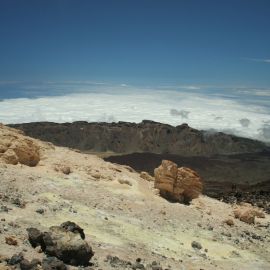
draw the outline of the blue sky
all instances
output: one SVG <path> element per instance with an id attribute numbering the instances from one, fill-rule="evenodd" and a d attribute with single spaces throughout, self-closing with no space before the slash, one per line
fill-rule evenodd
<path id="1" fill-rule="evenodd" d="M 228 86 L 270 87 L 270 0 L 228 0 L 224 1 L 206 0 L 162 0 L 115 0 L 45 0 L 0 0 L 0 81 L 44 81 L 91 80 L 99 82 L 121 83 L 141 85 L 185 84 L 205 84 Z"/>
<path id="2" fill-rule="evenodd" d="M 93 121 L 131 121 L 138 122 L 144 119 L 148 119 L 176 125 L 186 122 L 195 128 L 216 131 L 216 130 L 270 142 L 270 0 L 98 0 L 0 0 L 0 123 L 17 123 L 35 121 L 69 122 L 78 120 Z"/>

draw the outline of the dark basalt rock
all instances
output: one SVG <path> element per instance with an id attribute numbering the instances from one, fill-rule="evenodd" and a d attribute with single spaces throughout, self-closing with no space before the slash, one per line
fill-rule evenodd
<path id="1" fill-rule="evenodd" d="M 54 257 L 49 257 L 45 258 L 42 262 L 42 269 L 45 270 L 66 270 L 67 268 L 67 266 L 61 261 Z"/>
<path id="2" fill-rule="evenodd" d="M 33 259 L 30 263 L 28 260 L 24 259 L 20 262 L 20 266 L 21 270 L 34 270 L 38 269 L 38 266 L 41 265 L 41 264 L 40 260 L 37 259 Z"/>
<path id="3" fill-rule="evenodd" d="M 245 202 L 249 203 L 254 206 L 256 206 L 263 209 L 266 213 L 270 213 L 270 192 L 268 191 L 255 191 L 251 192 L 247 191 L 237 191 L 233 192 L 229 192 L 220 197 L 220 201 L 221 200 L 227 203 L 233 204 L 237 204 Z"/>
<path id="4" fill-rule="evenodd" d="M 43 250 L 45 247 L 43 239 L 43 233 L 37 229 L 35 228 L 29 228 L 27 229 L 28 235 L 28 239 L 30 243 L 34 248 L 38 246 L 42 246 L 41 247 Z"/>
<path id="5" fill-rule="evenodd" d="M 85 235 L 82 228 L 73 222 L 68 221 L 58 226 L 54 226 L 50 227 L 49 231 L 45 232 L 41 232 L 35 228 L 31 228 L 27 229 L 28 233 L 29 241 L 33 247 L 39 246 L 40 245 L 43 252 L 50 256 L 56 257 L 60 260 L 67 264 L 78 266 L 80 265 L 85 266 L 89 265 L 90 260 L 94 254 L 91 247 L 84 239 Z"/>
<path id="6" fill-rule="evenodd" d="M 191 244 L 191 246 L 195 249 L 202 249 L 202 245 L 198 242 L 197 241 L 193 241 Z"/>
<path id="7" fill-rule="evenodd" d="M 79 233 L 82 239 L 86 239 L 85 238 L 84 230 L 79 226 L 76 223 L 69 221 L 63 223 L 61 225 L 59 225 L 67 231 L 70 231 L 74 233 Z"/>
<path id="8" fill-rule="evenodd" d="M 17 254 L 15 254 L 8 260 L 8 264 L 11 265 L 15 265 L 19 263 L 23 260 L 23 254 L 21 253 Z"/>

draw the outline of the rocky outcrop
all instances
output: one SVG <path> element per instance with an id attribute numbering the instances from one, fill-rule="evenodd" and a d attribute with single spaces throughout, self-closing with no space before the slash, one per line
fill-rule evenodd
<path id="1" fill-rule="evenodd" d="M 202 180 L 198 174 L 194 171 L 186 167 L 182 167 L 178 168 L 176 164 L 168 160 L 163 160 L 160 166 L 154 170 L 155 180 L 155 188 L 160 189 L 160 195 L 168 200 L 182 202 L 187 203 L 193 199 L 198 197 L 202 192 L 203 187 Z"/>
<path id="2" fill-rule="evenodd" d="M 26 135 L 43 140 L 51 142 L 57 145 L 75 148 L 83 151 L 100 152 L 130 153 L 143 152 L 162 154 L 175 154 L 185 156 L 209 156 L 217 154 L 229 154 L 253 152 L 260 152 L 266 148 L 265 144 L 257 141 L 226 134 L 220 132 L 214 133 L 209 133 L 197 130 L 188 126 L 186 123 L 175 127 L 165 124 L 145 120 L 140 123 L 130 123 L 126 122 L 110 123 L 91 123 L 80 121 L 72 123 L 65 123 L 61 124 L 44 122 L 10 125 L 11 126 L 23 130 Z"/>
<path id="3" fill-rule="evenodd" d="M 45 232 L 41 232 L 35 228 L 28 228 L 28 235 L 29 241 L 33 247 L 41 246 L 42 251 L 48 255 L 53 256 L 57 258 L 67 264 L 78 266 L 79 265 L 88 265 L 90 260 L 94 254 L 91 247 L 89 245 L 84 239 L 85 237 L 83 229 L 73 222 L 68 221 L 64 223 L 59 226 L 54 226 L 50 227 L 49 231 Z"/>
<path id="4" fill-rule="evenodd" d="M 0 124 L 0 161 L 7 164 L 11 164 L 15 165 L 19 163 L 29 166 L 36 166 L 40 160 L 39 145 L 32 139 L 24 136 L 15 129 L 8 128 Z"/>

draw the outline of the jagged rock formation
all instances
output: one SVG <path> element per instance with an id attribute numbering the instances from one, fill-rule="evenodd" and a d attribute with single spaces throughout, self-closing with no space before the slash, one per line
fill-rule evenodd
<path id="1" fill-rule="evenodd" d="M 2 162 L 15 165 L 19 163 L 30 166 L 36 166 L 40 159 L 39 147 L 32 139 L 25 137 L 20 136 L 17 130 L 9 128 L 9 129 L 0 124 L 0 138 L 1 136 L 0 145 L 0 162 Z"/>
<path id="2" fill-rule="evenodd" d="M 22 124 L 10 125 L 11 126 L 23 130 L 26 135 L 46 141 L 52 142 L 57 145 L 80 149 L 84 151 L 103 152 L 109 151 L 119 153 L 148 152 L 162 154 L 171 153 L 186 156 L 196 156 L 207 155 L 258 152 L 266 148 L 264 143 L 248 139 L 222 133 L 208 133 L 194 129 L 185 124 L 174 127 L 169 125 L 145 120 L 138 124 L 125 122 L 111 123 L 97 123 L 79 122 L 58 124 L 49 122 L 42 122 Z"/>
<path id="3" fill-rule="evenodd" d="M 161 196 L 173 201 L 183 202 L 187 203 L 193 199 L 197 198 L 202 192 L 202 188 L 203 186 L 202 181 L 198 174 L 194 171 L 188 168 L 182 167 L 178 168 L 176 164 L 168 160 L 163 160 L 161 165 L 155 169 L 154 173 L 155 177 L 155 188 L 159 189 Z"/>

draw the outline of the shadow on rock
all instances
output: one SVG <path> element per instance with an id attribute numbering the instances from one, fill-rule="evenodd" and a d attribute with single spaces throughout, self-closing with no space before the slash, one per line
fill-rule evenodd
<path id="1" fill-rule="evenodd" d="M 43 252 L 50 256 L 56 257 L 64 263 L 76 266 L 85 266 L 89 265 L 90 260 L 94 254 L 91 247 L 85 240 L 85 235 L 82 228 L 73 222 L 68 221 L 58 226 L 53 226 L 46 232 L 42 232 L 35 228 L 27 228 L 29 241 L 34 248 L 40 246 Z"/>

